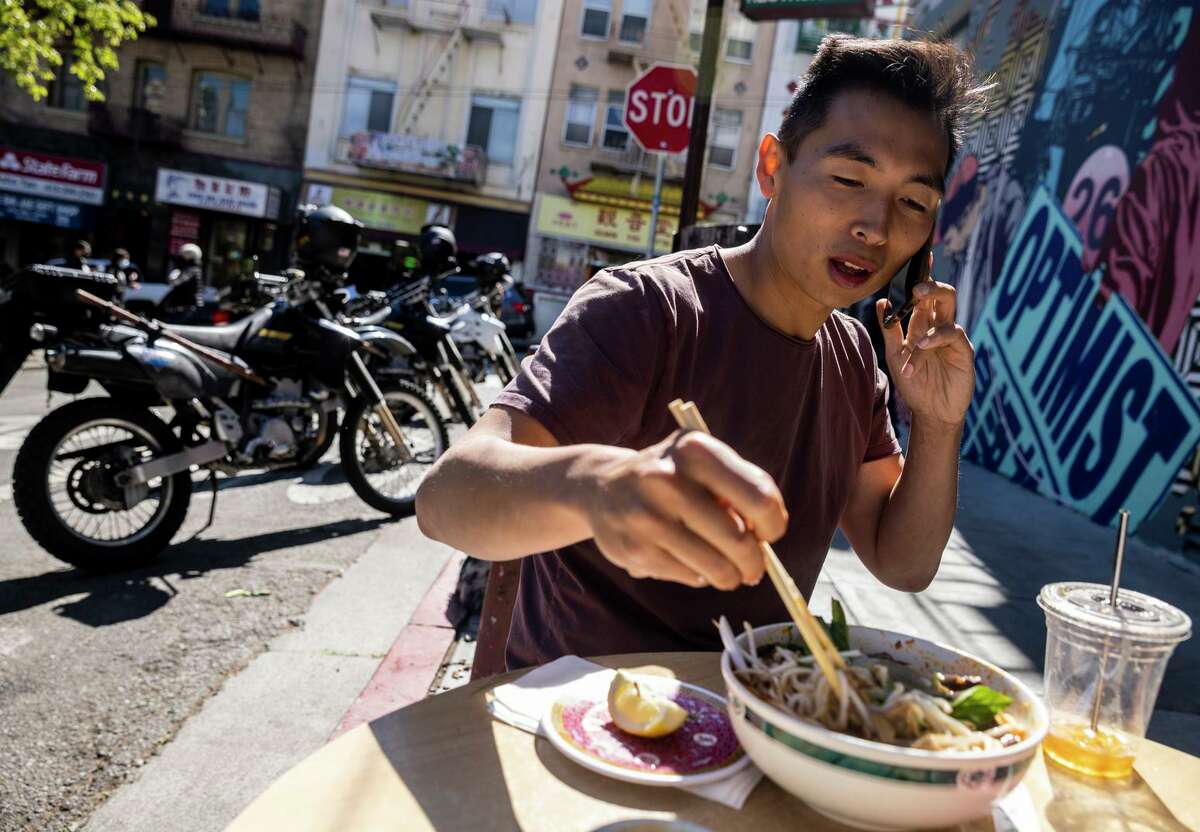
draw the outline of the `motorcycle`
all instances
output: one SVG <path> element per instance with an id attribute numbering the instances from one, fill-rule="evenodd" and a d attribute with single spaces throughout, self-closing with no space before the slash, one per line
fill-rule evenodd
<path id="1" fill-rule="evenodd" d="M 444 422 L 421 388 L 394 380 L 384 393 L 366 368 L 364 356 L 389 361 L 414 356 L 415 348 L 403 338 L 379 327 L 359 333 L 336 322 L 324 302 L 331 276 L 315 269 L 315 279 L 297 274 L 288 282 L 285 297 L 226 327 L 165 325 L 138 316 L 116 305 L 117 281 L 109 276 L 35 265 L 13 275 L 0 288 L 0 392 L 33 349 L 45 351 L 49 389 L 77 395 L 95 380 L 109 395 L 77 400 L 53 411 L 31 431 L 18 452 L 13 475 L 13 500 L 25 529 L 54 557 L 84 569 L 107 571 L 145 564 L 167 546 L 185 519 L 192 489 L 192 468 L 208 469 L 216 501 L 216 474 L 292 465 L 311 457 L 337 433 L 346 477 L 357 495 L 374 508 L 400 517 L 412 513 L 419 479 L 449 444 Z M 336 416 L 339 398 L 347 404 L 340 428 Z"/>
<path id="2" fill-rule="evenodd" d="M 445 272 L 431 273 L 421 267 L 413 257 L 407 255 L 394 257 L 394 262 L 403 264 L 394 269 L 394 287 L 386 292 L 370 292 L 344 304 L 338 319 L 351 328 L 381 327 L 403 336 L 414 348 L 415 354 L 396 360 L 371 362 L 372 371 L 385 384 L 392 379 L 402 380 L 438 394 L 445 404 L 451 419 L 471 427 L 485 410 L 472 381 L 472 376 L 457 345 L 450 322 L 434 314 L 429 302 L 431 287 L 448 274 L 457 273 L 457 265 Z M 400 240 L 396 251 L 405 251 L 407 244 Z"/>
<path id="3" fill-rule="evenodd" d="M 475 381 L 485 379 L 489 367 L 494 369 L 502 383 L 506 384 L 514 378 L 519 368 L 519 359 L 507 333 L 507 326 L 500 320 L 499 311 L 505 292 L 513 285 L 508 258 L 500 252 L 493 252 L 476 258 L 465 265 L 461 272 L 475 274 L 476 289 L 461 297 L 449 300 L 433 300 L 433 307 L 440 317 L 451 324 L 451 332 Z"/>

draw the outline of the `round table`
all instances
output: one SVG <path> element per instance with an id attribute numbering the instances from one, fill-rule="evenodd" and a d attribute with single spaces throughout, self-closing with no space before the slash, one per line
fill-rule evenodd
<path id="1" fill-rule="evenodd" d="M 492 719 L 486 709 L 485 692 L 522 675 L 520 671 L 483 680 L 421 701 L 353 729 L 309 756 L 273 783 L 228 827 L 235 832 L 251 830 L 354 830 L 548 830 L 552 832 L 594 830 L 608 823 L 636 818 L 684 819 L 713 830 L 845 830 L 764 778 L 739 812 L 676 789 L 630 785 L 595 774 L 562 757 L 547 741 Z M 1170 832 L 1200 829 L 1200 810 L 1194 793 L 1200 782 L 1200 759 L 1147 740 L 1130 781 L 1093 782 L 1044 765 L 1040 754 L 1024 780 L 1046 830 L 1099 832 L 1143 828 Z M 650 653 L 593 659 L 601 665 L 660 672 L 722 693 L 718 653 Z M 991 832 L 993 825 L 989 819 L 963 828 Z"/>

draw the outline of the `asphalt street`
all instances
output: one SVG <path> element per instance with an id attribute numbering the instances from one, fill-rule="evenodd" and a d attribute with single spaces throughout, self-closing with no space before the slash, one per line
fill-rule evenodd
<path id="1" fill-rule="evenodd" d="M 58 395 L 48 405 L 43 371 L 23 370 L 0 399 L 0 752 L 0 831 L 77 828 L 110 793 L 131 780 L 222 684 L 264 650 L 264 645 L 283 632 L 302 629 L 313 596 L 357 561 L 395 522 L 360 503 L 346 484 L 337 465 L 327 461 L 302 474 L 292 471 L 222 479 L 214 526 L 203 529 L 211 502 L 207 481 L 197 480 L 187 521 L 174 543 L 152 567 L 113 576 L 90 576 L 52 558 L 33 542 L 18 520 L 11 498 L 11 467 L 25 434 L 45 413 L 69 399 Z M 412 578 L 428 585 L 436 571 L 423 570 Z M 230 737 L 232 750 L 242 739 Z"/>

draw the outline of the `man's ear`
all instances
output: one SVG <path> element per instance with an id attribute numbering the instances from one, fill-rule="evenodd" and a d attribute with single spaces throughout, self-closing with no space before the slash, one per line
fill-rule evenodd
<path id="1" fill-rule="evenodd" d="M 763 137 L 758 148 L 758 157 L 755 171 L 761 194 L 768 199 L 774 198 L 778 190 L 786 171 L 786 155 L 783 145 L 775 134 L 767 133 Z"/>

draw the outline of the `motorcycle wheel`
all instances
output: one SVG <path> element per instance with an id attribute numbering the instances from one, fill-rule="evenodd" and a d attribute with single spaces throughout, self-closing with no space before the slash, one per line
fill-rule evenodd
<path id="1" fill-rule="evenodd" d="M 143 497 L 125 509 L 123 489 L 115 483 L 115 476 L 132 466 L 182 449 L 181 443 L 163 422 L 146 409 L 128 405 L 111 398 L 92 398 L 72 402 L 52 412 L 30 431 L 17 456 L 13 476 L 13 499 L 20 519 L 31 536 L 52 556 L 86 571 L 109 572 L 137 567 L 153 560 L 166 547 L 184 522 L 191 495 L 191 472 L 184 471 L 148 482 Z"/>
<path id="2" fill-rule="evenodd" d="M 371 405 L 363 396 L 356 397 L 348 406 L 340 433 L 340 454 L 347 480 L 359 497 L 372 508 L 398 517 L 409 516 L 414 512 L 416 491 L 425 474 L 450 444 L 446 426 L 434 405 L 417 386 L 407 382 L 391 381 L 382 391 L 390 409 L 398 422 L 413 458 L 406 461 L 394 458 L 394 444 Z"/>

